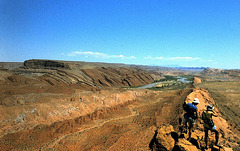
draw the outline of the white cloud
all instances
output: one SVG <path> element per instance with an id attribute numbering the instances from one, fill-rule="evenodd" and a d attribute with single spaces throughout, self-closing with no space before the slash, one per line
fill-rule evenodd
<path id="1" fill-rule="evenodd" d="M 171 57 L 169 58 L 165 58 L 168 60 L 181 61 L 190 61 L 199 60 L 203 60 L 201 58 L 197 57 Z"/>
<path id="2" fill-rule="evenodd" d="M 84 51 L 76 51 L 66 54 L 71 57 L 74 56 L 80 56 L 80 55 L 85 57 L 89 57 L 92 56 L 90 57 L 101 58 L 107 59 L 110 58 L 114 58 L 129 59 L 136 59 L 136 58 L 135 56 L 131 56 L 117 55 L 110 55 L 103 53 L 98 52 Z"/>
<path id="3" fill-rule="evenodd" d="M 136 57 L 134 56 L 129 56 L 129 59 L 136 59 Z"/>
<path id="4" fill-rule="evenodd" d="M 166 58 L 161 56 L 157 57 L 147 56 L 148 57 L 144 57 L 144 59 L 157 60 L 163 60 L 167 61 L 165 60 L 179 61 L 189 61 L 202 60 L 202 58 L 196 57 L 170 57 Z"/>
<path id="5" fill-rule="evenodd" d="M 144 57 L 144 59 L 156 60 L 160 60 L 164 59 L 164 57 L 160 57 L 162 56 L 158 57 L 146 56 L 148 57 Z"/>

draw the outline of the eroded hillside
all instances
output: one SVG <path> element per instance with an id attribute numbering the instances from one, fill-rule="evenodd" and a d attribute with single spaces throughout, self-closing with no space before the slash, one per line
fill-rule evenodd
<path id="1" fill-rule="evenodd" d="M 27 99 L 30 94 L 36 93 L 36 102 L 38 99 L 38 95 L 44 93 L 53 93 L 70 94 L 75 92 L 75 90 L 87 90 L 94 91 L 100 88 L 107 87 L 130 87 L 148 84 L 154 81 L 162 78 L 161 74 L 154 71 L 150 71 L 142 70 L 138 68 L 128 66 L 121 64 L 113 64 L 77 62 L 56 61 L 46 60 L 29 60 L 24 62 L 24 66 L 19 66 L 19 63 L 16 64 L 16 68 L 14 68 L 15 63 L 3 64 L 0 73 L 1 76 L 0 81 L 1 88 L 0 104 L 9 106 L 14 105 L 19 103 L 19 97 L 20 99 L 23 94 L 26 99 L 20 102 L 32 102 Z"/>
<path id="2" fill-rule="evenodd" d="M 28 60 L 24 62 L 24 66 L 10 70 L 13 76 L 8 75 L 8 70 L 2 70 L 2 81 L 5 77 L 5 83 L 12 84 L 10 83 L 21 84 L 27 84 L 34 85 L 41 83 L 43 86 L 47 84 L 53 85 L 70 84 L 81 84 L 84 86 L 94 86 L 98 87 L 107 86 L 135 86 L 147 84 L 152 82 L 161 78 L 161 74 L 153 71 L 142 70 L 136 67 L 129 66 L 121 64 L 111 64 L 97 63 L 75 62 L 60 61 L 44 60 Z M 9 68 L 10 65 L 4 65 Z"/>
<path id="3" fill-rule="evenodd" d="M 215 79 L 223 81 L 226 80 L 232 80 L 230 81 L 238 79 L 239 81 L 240 77 L 240 70 L 231 70 L 217 69 L 211 68 L 208 68 L 204 69 L 201 73 L 202 76 L 206 78 L 203 79 L 208 80 L 217 80 Z"/>
<path id="4" fill-rule="evenodd" d="M 163 78 L 161 72 L 154 70 L 148 70 L 135 66 L 128 66 L 121 64 L 87 63 L 83 62 L 52 61 L 45 60 L 30 60 L 22 64 L 7 64 L 1 66 L 0 75 L 0 150 L 151 150 L 198 150 L 203 149 L 204 144 L 203 139 L 204 136 L 203 127 L 199 120 L 197 123 L 191 140 L 187 140 L 185 134 L 181 135 L 179 121 L 182 117 L 183 113 L 182 105 L 185 100 L 190 101 L 196 97 L 200 99 L 199 111 L 202 112 L 207 104 L 215 104 L 219 117 L 215 119 L 217 127 L 220 128 L 220 143 L 223 147 L 219 149 L 213 146 L 209 149 L 221 150 L 234 149 L 239 148 L 239 131 L 225 115 L 207 89 L 199 88 L 204 80 L 195 77 L 194 80 L 196 88 L 189 82 L 185 88 L 179 87 L 174 87 L 174 89 L 161 89 L 156 91 L 144 89 L 135 89 L 134 86 L 144 85 Z M 214 141 L 213 133 L 210 136 L 210 146 Z"/>
<path id="5" fill-rule="evenodd" d="M 0 109 L 3 113 L 1 127 L 1 137 L 0 142 L 1 150 L 50 150 L 48 149 L 58 150 L 136 150 L 140 149 L 145 150 L 149 149 L 149 144 L 153 136 L 157 126 L 164 124 L 170 123 L 176 126 L 178 118 L 181 112 L 181 103 L 184 99 L 191 89 L 187 89 L 183 91 L 177 91 L 167 92 L 143 90 L 130 90 L 119 92 L 119 90 L 111 91 L 100 91 L 96 93 L 84 92 L 75 93 L 75 97 L 66 98 L 60 97 L 49 100 L 43 103 L 35 103 L 31 105 L 9 107 Z"/>
<path id="6" fill-rule="evenodd" d="M 78 129 L 80 125 L 99 119 L 107 119 L 119 114 L 120 116 L 128 115 L 128 110 L 117 113 L 118 109 L 137 99 L 137 97 L 145 94 L 145 90 L 131 91 L 127 91 L 124 89 L 118 89 L 121 87 L 137 86 L 151 83 L 155 80 L 162 78 L 160 73 L 152 71 L 148 71 L 133 67 L 120 64 L 114 64 L 75 62 L 40 60 L 29 60 L 22 63 L 2 63 L 0 73 L 0 122 L 1 150 L 7 150 L 15 148 L 19 145 L 19 150 L 26 149 L 30 149 L 26 143 L 32 142 L 31 137 L 43 136 L 40 140 L 35 140 L 36 142 L 32 144 L 33 146 L 47 142 L 63 133 L 69 133 Z M 23 139 L 19 139 L 20 135 Z M 78 125 L 76 128 L 74 125 Z M 75 128 L 71 128 L 73 125 Z"/>

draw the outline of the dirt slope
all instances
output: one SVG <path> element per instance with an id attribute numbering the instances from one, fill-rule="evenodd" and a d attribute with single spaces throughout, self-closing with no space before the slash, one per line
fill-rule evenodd
<path id="1" fill-rule="evenodd" d="M 53 92 L 60 93 L 73 92 L 66 87 L 78 88 L 84 90 L 91 90 L 92 88 L 111 87 L 123 87 L 136 86 L 143 85 L 151 83 L 156 80 L 162 78 L 161 74 L 154 71 L 143 70 L 137 67 L 133 67 L 125 65 L 117 64 L 113 64 L 77 62 L 58 61 L 48 60 L 28 60 L 24 62 L 24 66 L 19 67 L 17 63 L 16 68 L 11 67 L 11 65 L 1 65 L 6 68 L 0 70 L 1 77 L 0 80 L 1 87 L 3 87 L 4 91 L 2 89 L 1 94 L 6 95 L 9 93 L 12 93 L 10 95 L 26 93 Z"/>
<path id="2" fill-rule="evenodd" d="M 0 70 L 0 87 L 1 85 L 0 94 L 0 104 L 6 106 L 11 106 L 21 104 L 31 103 L 33 101 L 38 101 L 38 99 L 41 95 L 45 96 L 49 94 L 73 94 L 76 90 L 91 91 L 95 91 L 101 88 L 110 87 L 126 87 L 143 85 L 151 83 L 156 80 L 162 78 L 161 74 L 153 71 L 142 70 L 138 68 L 120 64 L 89 63 L 83 62 L 70 62 L 64 61 L 42 60 L 28 60 L 24 62 L 24 66 L 19 67 L 19 62 L 15 65 L 14 63 L 5 65 L 7 63 L 2 63 L 3 68 L 6 68 Z M 35 97 L 34 94 L 36 94 L 36 100 L 30 99 L 30 95 Z"/>
<path id="3" fill-rule="evenodd" d="M 193 141 L 180 138 L 179 129 L 179 119 L 183 113 L 182 104 L 185 100 L 190 101 L 196 97 L 200 99 L 199 110 L 201 113 L 205 108 L 205 104 L 216 104 L 207 90 L 198 88 L 193 89 L 193 85 L 189 84 L 189 86 L 182 90 L 160 91 L 141 90 L 118 88 L 148 84 L 161 77 L 159 73 L 151 70 L 147 71 L 138 67 L 122 65 L 104 64 L 77 62 L 38 60 L 30 60 L 25 62 L 25 66 L 20 67 L 8 66 L 12 69 L 0 69 L 0 150 L 144 150 L 164 148 L 169 150 L 183 148 L 201 149 L 204 144 L 203 139 L 203 127 L 199 120 L 197 123 L 193 135 Z M 219 109 L 215 107 L 216 112 L 219 114 L 219 118 L 214 118 L 215 123 L 220 130 L 220 143 L 226 147 L 232 148 L 240 143 L 238 132 L 234 130 L 229 122 L 224 119 Z M 166 144 L 171 144 L 171 146 L 166 146 L 162 144 L 163 140 L 167 140 Z M 213 144 L 213 137 L 211 133 L 210 144 Z M 194 81 L 200 81 L 196 77 Z"/>
<path id="4" fill-rule="evenodd" d="M 206 76 L 208 80 L 209 78 L 212 79 L 218 79 L 222 81 L 225 81 L 226 79 L 229 80 L 234 80 L 238 79 L 239 81 L 240 77 L 240 70 L 227 70 L 219 69 L 207 68 L 201 72 L 201 75 Z"/>
<path id="5" fill-rule="evenodd" d="M 50 149 L 59 150 L 140 150 L 147 150 L 156 129 L 156 126 L 168 123 L 170 123 L 176 126 L 177 124 L 176 119 L 178 119 L 180 102 L 182 102 L 188 93 L 189 90 L 182 91 L 160 92 L 141 90 L 130 91 L 123 91 L 122 93 L 110 91 L 101 91 L 98 93 L 86 93 L 88 94 L 76 93 L 76 97 L 71 97 L 66 100 L 61 100 L 55 99 L 50 102 L 35 104 L 36 110 L 32 110 L 34 106 L 30 106 L 19 112 L 19 109 L 15 108 L 16 115 L 21 115 L 23 116 L 13 118 L 12 121 L 6 121 L 10 118 L 5 118 L 6 122 L 2 126 L 1 128 L 3 136 L 0 138 L 1 150 L 9 150 L 14 148 L 14 150 L 46 150 Z M 5 111 L 9 113 L 8 117 L 13 115 L 12 109 Z M 164 116 L 167 112 L 169 116 Z M 19 123 L 15 120 L 19 118 Z"/>

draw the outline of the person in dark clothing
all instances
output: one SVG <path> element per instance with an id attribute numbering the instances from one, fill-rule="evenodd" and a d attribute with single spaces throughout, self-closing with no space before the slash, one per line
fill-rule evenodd
<path id="1" fill-rule="evenodd" d="M 198 117 L 197 111 L 197 107 L 196 106 L 200 103 L 199 100 L 200 99 L 194 98 L 193 102 L 191 103 L 184 104 L 184 109 L 186 112 L 184 115 L 184 125 L 186 132 L 188 128 L 189 132 L 189 136 L 188 139 L 192 138 L 191 137 L 192 130 L 193 126 L 195 123 L 195 121 Z"/>

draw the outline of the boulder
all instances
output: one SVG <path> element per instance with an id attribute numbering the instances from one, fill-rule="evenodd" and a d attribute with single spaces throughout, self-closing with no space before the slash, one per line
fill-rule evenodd
<path id="1" fill-rule="evenodd" d="M 179 139 L 176 145 L 174 146 L 173 151 L 198 151 L 197 147 L 195 146 L 191 143 L 185 139 Z"/>
<path id="2" fill-rule="evenodd" d="M 200 78 L 196 77 L 194 77 L 194 83 L 202 83 L 202 80 Z"/>
<path id="3" fill-rule="evenodd" d="M 171 125 L 164 125 L 162 126 L 157 129 L 156 142 L 156 146 L 157 150 L 172 150 L 174 146 L 175 142 L 175 141 L 172 136 L 172 134 L 174 131 L 173 126 Z"/>
<path id="4" fill-rule="evenodd" d="M 233 151 L 233 149 L 231 148 L 225 147 L 221 148 L 224 150 L 222 151 Z"/>

